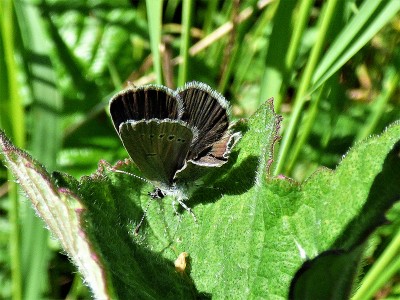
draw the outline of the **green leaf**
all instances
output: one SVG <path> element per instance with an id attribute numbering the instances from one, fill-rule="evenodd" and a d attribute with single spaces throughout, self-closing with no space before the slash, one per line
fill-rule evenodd
<path id="1" fill-rule="evenodd" d="M 341 251 L 330 251 L 322 254 L 310 261 L 305 263 L 292 283 L 289 299 L 349 299 L 352 288 L 353 280 L 351 280 L 356 272 L 359 264 L 360 256 L 364 247 L 359 247 L 354 250 L 349 252 Z"/>
<path id="2" fill-rule="evenodd" d="M 185 299 L 199 297 L 230 298 L 239 296 L 243 298 L 287 298 L 291 284 L 296 287 L 295 295 L 302 295 L 302 281 L 322 291 L 324 283 L 320 279 L 324 271 L 324 263 L 332 264 L 332 271 L 326 277 L 333 282 L 332 286 L 347 287 L 342 296 L 350 292 L 362 256 L 351 251 L 359 249 L 372 231 L 382 223 L 385 211 L 399 198 L 400 166 L 398 151 L 400 136 L 400 123 L 393 124 L 380 137 L 373 137 L 356 145 L 346 156 L 336 170 L 321 169 L 301 185 L 287 178 L 270 178 L 269 168 L 281 118 L 275 115 L 270 102 L 261 107 L 248 122 L 237 124 L 244 136 L 231 155 L 229 163 L 204 177 L 187 203 L 197 216 L 197 224 L 188 212 L 180 207 L 178 217 L 170 203 L 174 200 L 167 196 L 161 200 L 152 200 L 147 194 L 154 189 L 137 178 L 114 172 L 106 162 L 100 162 L 98 172 L 78 181 L 64 174 L 57 174 L 57 194 L 66 191 L 79 200 L 84 210 L 79 228 L 95 252 L 107 280 L 108 291 L 112 288 L 117 298 L 163 298 Z M 173 262 L 183 251 L 189 254 L 186 270 L 181 274 L 174 270 Z M 9 145 L 5 150 L 7 160 L 18 161 L 17 156 L 27 156 Z M 113 168 L 138 174 L 137 169 L 127 160 L 118 164 Z M 134 230 L 148 204 L 149 208 L 138 234 Z M 297 273 L 304 263 L 312 265 L 311 272 Z M 351 253 L 330 260 L 327 251 L 334 253 Z M 346 261 L 350 263 L 344 273 L 338 271 Z M 63 216 L 54 212 L 54 218 L 58 220 Z M 40 168 L 30 162 L 30 169 Z M 20 182 L 25 178 L 16 172 Z M 28 189 L 35 185 L 31 183 L 24 186 Z M 314 258 L 318 263 L 306 263 Z M 42 178 L 43 171 L 36 171 Z M 49 178 L 44 182 L 54 182 Z"/>
<path id="3" fill-rule="evenodd" d="M 369 192 L 366 198 L 361 194 L 366 191 L 362 187 L 366 182 L 362 173 L 374 172 L 375 162 L 373 158 L 382 153 L 378 147 L 371 147 L 367 142 L 374 142 L 371 140 L 357 146 L 357 153 L 352 152 L 349 156 L 356 154 L 357 158 L 352 157 L 352 163 L 342 164 L 337 173 L 342 180 L 347 180 L 346 184 L 340 185 L 344 190 L 339 193 L 350 196 L 346 199 L 354 204 L 349 208 L 357 211 L 356 216 L 349 220 L 348 216 L 354 212 L 343 211 L 339 207 L 340 213 L 336 218 L 337 222 L 343 217 L 346 225 L 330 247 L 335 250 L 320 255 L 312 261 L 304 264 L 301 270 L 297 274 L 292 286 L 292 298 L 297 299 L 348 299 L 351 291 L 351 285 L 354 281 L 364 244 L 367 238 L 374 229 L 385 222 L 384 214 L 392 205 L 395 201 L 400 199 L 400 161 L 399 157 L 400 149 L 400 142 L 397 142 L 387 155 L 381 167 L 370 186 Z M 381 140 L 379 146 L 383 146 L 386 137 L 390 143 L 396 140 L 396 135 L 391 136 L 386 134 Z M 357 159 L 363 160 L 363 153 L 366 159 L 362 165 L 357 163 Z M 343 164 L 347 174 L 341 174 Z M 349 172 L 349 166 L 354 172 Z M 397 139 L 399 137 L 397 128 Z M 332 219 L 332 216 L 325 219 Z M 330 183 L 335 184 L 335 180 Z"/>
<path id="4" fill-rule="evenodd" d="M 16 178 L 29 199 L 30 199 L 36 212 L 46 223 L 49 229 L 58 239 L 64 249 L 72 259 L 85 279 L 92 289 L 93 293 L 97 299 L 104 299 L 110 297 L 111 290 L 105 277 L 107 275 L 103 270 L 103 264 L 96 253 L 92 248 L 92 244 L 87 238 L 83 228 L 84 221 L 82 219 L 85 210 L 81 203 L 79 198 L 70 191 L 56 186 L 54 181 L 43 167 L 26 153 L 14 147 L 1 130 L 0 132 L 0 143 L 8 166 Z"/>

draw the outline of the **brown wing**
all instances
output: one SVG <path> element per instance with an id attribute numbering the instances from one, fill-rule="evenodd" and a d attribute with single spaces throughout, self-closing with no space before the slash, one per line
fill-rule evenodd
<path id="1" fill-rule="evenodd" d="M 184 103 L 185 111 L 181 119 L 190 125 L 198 129 L 198 138 L 192 146 L 187 160 L 191 159 L 195 160 L 206 154 L 213 146 L 217 142 L 224 137 L 225 137 L 229 126 L 229 122 L 227 110 L 228 104 L 224 97 L 205 84 L 196 82 L 193 82 L 186 84 L 184 88 L 178 91 Z M 225 150 L 219 150 L 223 152 Z"/>
<path id="2" fill-rule="evenodd" d="M 183 104 L 178 94 L 174 91 L 163 86 L 151 85 L 134 87 L 122 91 L 114 96 L 110 101 L 110 112 L 115 129 L 118 131 L 121 124 L 131 120 L 135 121 L 155 119 L 179 119 L 183 111 Z"/>

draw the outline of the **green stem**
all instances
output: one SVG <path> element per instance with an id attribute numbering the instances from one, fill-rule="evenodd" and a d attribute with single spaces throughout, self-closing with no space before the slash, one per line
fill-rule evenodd
<path id="1" fill-rule="evenodd" d="M 400 250 L 400 231 L 398 231 L 395 237 L 390 243 L 383 253 L 373 265 L 362 281 L 360 287 L 352 298 L 352 300 L 370 299 L 377 290 L 385 283 L 387 279 L 394 275 L 398 270 L 400 266 L 400 262 L 397 258 L 396 264 L 393 264 L 393 260 L 399 256 Z M 384 275 L 385 273 L 385 278 L 380 278 Z M 389 273 L 389 269 L 391 270 Z"/>
<path id="2" fill-rule="evenodd" d="M 157 84 L 162 84 L 163 82 L 162 70 L 161 61 L 160 50 L 159 48 L 161 40 L 162 16 L 162 6 L 163 0 L 146 0 L 147 17 L 148 21 L 150 40 L 151 50 L 153 58 L 153 63 L 156 75 Z"/>
<path id="3" fill-rule="evenodd" d="M 318 106 L 324 90 L 322 86 L 319 92 L 318 96 L 316 98 L 313 102 L 312 105 L 307 113 L 307 117 L 305 119 L 305 123 L 302 127 L 301 133 L 299 137 L 295 142 L 291 152 L 292 152 L 287 165 L 287 172 L 291 172 L 295 162 L 296 162 L 297 158 L 308 138 L 312 129 L 316 117 L 318 112 Z"/>
<path id="4" fill-rule="evenodd" d="M 13 17 L 14 13 L 13 1 L 8 1 L 1 1 L 0 5 L 1 25 L 1 36 L 4 52 L 4 66 L 6 70 L 2 72 L 8 83 L 3 86 L 9 92 L 1 95 L 9 97 L 2 99 L 7 101 L 8 114 L 14 118 L 7 118 L 8 122 L 1 124 L 11 132 L 16 145 L 24 147 L 25 143 L 24 110 L 19 94 L 17 78 L 17 66 L 14 57 L 16 51 L 14 45 L 14 31 L 13 29 L 14 21 Z M 17 300 L 22 299 L 22 282 L 21 259 L 21 233 L 19 213 L 19 198 L 17 186 L 14 182 L 10 172 L 9 177 L 9 199 L 11 203 L 9 213 L 9 219 L 11 227 L 9 241 L 10 260 L 12 283 L 12 298 Z M 6 113 L 4 110 L 2 113 Z"/>
<path id="5" fill-rule="evenodd" d="M 178 86 L 183 86 L 187 79 L 188 68 L 189 56 L 190 36 L 191 22 L 191 15 L 193 4 L 192 0 L 183 0 L 182 18 L 183 20 L 182 28 L 181 41 L 180 54 L 183 60 L 179 67 L 178 80 Z"/>
<path id="6" fill-rule="evenodd" d="M 21 262 L 21 238 L 20 231 L 21 229 L 19 225 L 20 224 L 19 213 L 19 203 L 18 190 L 17 185 L 13 182 L 14 180 L 13 176 L 9 172 L 9 198 L 11 202 L 11 207 L 9 213 L 9 220 L 11 225 L 9 251 L 10 249 L 10 262 L 11 266 L 12 286 L 12 298 L 17 300 L 22 299 L 22 285 Z"/>
<path id="7" fill-rule="evenodd" d="M 277 160 L 276 168 L 274 171 L 275 175 L 279 174 L 283 169 L 284 164 L 286 161 L 296 130 L 302 111 L 302 109 L 306 101 L 307 93 L 312 77 L 313 72 L 315 69 L 320 56 L 322 52 L 328 30 L 332 23 L 331 23 L 335 10 L 337 0 L 328 0 L 325 7 L 324 11 L 321 15 L 320 20 L 321 20 L 318 33 L 315 44 L 311 52 L 310 56 L 300 83 L 299 89 L 294 102 L 293 111 L 287 128 L 283 137 L 279 154 Z"/>
<path id="8" fill-rule="evenodd" d="M 301 40 L 304 32 L 307 26 L 307 24 L 310 15 L 311 9 L 314 3 L 314 0 L 305 0 L 301 1 L 298 13 L 296 16 L 296 25 L 293 29 L 293 35 L 291 39 L 287 53 L 286 60 L 286 66 L 287 70 L 292 70 L 293 65 L 296 58 L 300 49 Z"/>
<path id="9" fill-rule="evenodd" d="M 357 136 L 357 140 L 361 140 L 367 137 L 372 134 L 376 126 L 383 114 L 388 102 L 394 94 L 398 86 L 400 77 L 400 73 L 395 66 L 390 66 L 386 71 L 386 75 L 384 80 L 383 89 L 382 93 L 379 95 L 375 101 L 374 109 L 370 117 L 365 123 L 365 127 L 359 132 Z"/>

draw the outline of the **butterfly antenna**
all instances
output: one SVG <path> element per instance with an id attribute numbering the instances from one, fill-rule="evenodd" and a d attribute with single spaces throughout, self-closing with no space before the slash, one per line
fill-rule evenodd
<path id="1" fill-rule="evenodd" d="M 129 175 L 143 181 L 147 183 L 152 184 L 150 181 L 137 175 L 124 171 L 120 170 L 117 170 L 113 168 L 110 170 L 113 172 L 120 173 L 124 174 Z"/>
<path id="2" fill-rule="evenodd" d="M 146 216 L 152 199 L 157 198 L 156 196 L 151 194 L 151 199 L 148 203 L 145 209 L 142 217 L 140 221 L 136 227 L 134 232 L 136 236 Z M 152 184 L 150 181 L 137 175 L 125 171 L 119 170 L 114 169 L 116 168 L 111 168 L 111 171 L 114 172 L 128 175 L 143 181 L 147 183 Z M 156 193 L 158 192 L 153 192 Z"/>

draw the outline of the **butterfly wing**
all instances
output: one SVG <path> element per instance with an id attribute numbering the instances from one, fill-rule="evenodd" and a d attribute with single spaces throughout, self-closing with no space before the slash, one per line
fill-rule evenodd
<path id="1" fill-rule="evenodd" d="M 163 120 L 152 119 L 154 120 L 131 121 L 120 124 L 119 132 L 120 137 L 127 151 L 134 162 L 141 171 L 144 177 L 158 185 L 166 187 L 171 186 L 176 172 L 184 166 L 186 157 L 192 142 L 195 137 L 195 133 L 186 123 L 179 120 L 171 120 L 167 119 Z"/>
<path id="2" fill-rule="evenodd" d="M 179 94 L 184 104 L 185 110 L 182 119 L 191 126 L 197 128 L 199 133 L 199 137 L 196 142 L 192 145 L 188 158 L 198 162 L 201 165 L 215 166 L 222 165 L 226 160 L 225 153 L 229 152 L 228 146 L 230 137 L 228 130 L 229 122 L 227 110 L 229 106 L 225 98 L 206 84 L 197 82 L 190 82 L 182 89 L 178 90 Z"/>
<path id="3" fill-rule="evenodd" d="M 183 104 L 177 92 L 163 86 L 153 85 L 146 85 L 148 86 L 132 87 L 124 90 L 114 96 L 110 101 L 110 112 L 115 129 L 118 131 L 121 124 L 130 120 L 138 121 L 143 120 L 160 119 L 179 119 L 183 112 Z"/>

